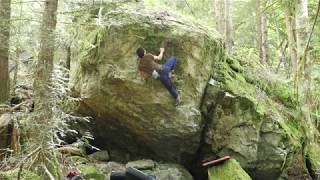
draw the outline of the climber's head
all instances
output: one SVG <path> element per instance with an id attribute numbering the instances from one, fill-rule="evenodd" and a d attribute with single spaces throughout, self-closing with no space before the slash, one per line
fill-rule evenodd
<path id="1" fill-rule="evenodd" d="M 143 48 L 141 47 L 137 49 L 136 52 L 136 53 L 139 58 L 143 58 L 144 54 L 145 56 L 146 50 Z"/>

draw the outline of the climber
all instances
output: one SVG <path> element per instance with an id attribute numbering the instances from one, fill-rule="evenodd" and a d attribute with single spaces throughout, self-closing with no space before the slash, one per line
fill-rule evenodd
<path id="1" fill-rule="evenodd" d="M 140 47 L 136 51 L 136 53 L 138 57 L 138 68 L 140 72 L 144 79 L 146 79 L 152 76 L 157 79 L 159 78 L 159 79 L 169 92 L 171 95 L 175 100 L 175 105 L 179 105 L 181 101 L 179 94 L 178 94 L 176 89 L 173 85 L 169 77 L 169 73 L 175 70 L 177 62 L 177 60 L 175 56 L 173 56 L 166 60 L 166 62 L 162 65 L 155 62 L 155 60 L 160 60 L 163 58 L 164 48 L 160 48 L 160 54 L 157 56 L 147 53 L 145 49 Z"/>

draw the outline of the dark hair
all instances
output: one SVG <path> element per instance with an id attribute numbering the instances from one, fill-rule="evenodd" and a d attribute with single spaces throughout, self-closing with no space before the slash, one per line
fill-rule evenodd
<path id="1" fill-rule="evenodd" d="M 144 49 L 140 47 L 140 49 L 139 47 L 136 51 L 137 56 L 138 54 L 138 57 L 143 58 L 145 50 Z"/>

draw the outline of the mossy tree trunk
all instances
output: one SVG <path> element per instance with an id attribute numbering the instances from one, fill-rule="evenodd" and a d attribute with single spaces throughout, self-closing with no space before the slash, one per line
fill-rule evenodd
<path id="1" fill-rule="evenodd" d="M 5 102 L 9 97 L 9 89 L 10 91 L 9 84 L 9 72 L 8 68 L 9 60 L 9 49 L 10 29 L 10 24 L 11 4 L 11 0 L 0 0 L 0 43 L 0 94 L 0 103 Z"/>
<path id="2" fill-rule="evenodd" d="M 224 4 L 224 0 L 214 0 L 214 13 L 215 17 L 216 29 L 220 34 L 224 36 L 225 29 L 224 24 L 224 8 L 225 10 Z"/>
<path id="3" fill-rule="evenodd" d="M 306 140 L 305 144 L 307 148 L 305 150 L 307 153 L 309 145 L 315 142 L 317 134 L 317 130 L 315 129 L 313 124 L 313 120 L 311 116 L 313 102 L 311 88 L 311 73 L 312 63 L 311 59 L 309 55 L 307 44 L 308 44 L 309 34 L 308 11 L 308 0 L 298 0 L 296 8 L 296 21 L 297 47 L 298 67 L 296 81 L 296 88 L 298 92 L 299 111 L 300 113 L 299 119 L 301 120 L 301 124 L 304 129 L 305 137 L 306 135 Z"/>
<path id="4" fill-rule="evenodd" d="M 51 110 L 49 101 L 51 92 L 48 87 L 50 83 L 50 77 L 52 72 L 53 66 L 53 61 L 55 45 L 55 38 L 56 18 L 56 14 L 57 10 L 58 0 L 45 0 L 45 8 L 44 12 L 41 26 L 40 43 L 40 50 L 38 58 L 34 72 L 35 76 L 34 79 L 35 101 L 35 110 L 39 115 L 37 119 L 38 123 L 44 126 L 40 126 L 42 132 L 45 131 L 42 127 L 50 127 L 49 122 L 51 115 Z M 47 138 L 41 137 L 42 141 L 48 140 Z M 44 142 L 38 142 L 41 143 L 46 143 Z M 46 134 L 50 131 L 47 131 Z"/>
<path id="5" fill-rule="evenodd" d="M 308 20 L 308 1 L 306 0 L 299 0 L 297 1 L 296 12 L 296 24 L 297 46 L 297 56 L 299 61 L 298 62 L 298 69 L 296 81 L 296 85 L 298 89 L 301 94 L 301 98 L 300 104 L 309 103 L 307 102 L 310 89 L 310 87 L 311 79 L 309 69 L 310 71 L 311 62 L 308 51 L 307 47 L 307 43 L 309 35 L 308 28 L 309 25 Z"/>
<path id="6" fill-rule="evenodd" d="M 226 0 L 225 3 L 225 44 L 226 48 L 229 53 L 232 52 L 233 46 L 233 41 L 232 34 L 233 30 L 232 17 L 232 0 Z"/>
<path id="7" fill-rule="evenodd" d="M 260 58 L 260 62 L 265 65 L 268 61 L 268 55 L 267 57 L 268 51 L 268 46 L 267 42 L 268 38 L 267 23 L 267 17 L 265 11 L 264 13 L 264 8 L 266 4 L 267 3 L 263 0 L 257 0 L 256 3 L 256 21 L 258 41 L 257 45 L 258 45 L 259 54 Z"/>
<path id="8" fill-rule="evenodd" d="M 287 5 L 284 5 L 285 22 L 286 26 L 287 35 L 289 51 L 291 60 L 292 70 L 292 77 L 296 77 L 297 67 L 297 48 L 295 30 L 295 16 L 293 12 L 293 8 Z"/>

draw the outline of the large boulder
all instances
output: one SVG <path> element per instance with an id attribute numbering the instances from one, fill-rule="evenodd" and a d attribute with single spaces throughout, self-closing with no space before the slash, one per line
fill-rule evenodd
<path id="1" fill-rule="evenodd" d="M 213 69 L 214 60 L 224 58 L 222 45 L 213 33 L 206 28 L 164 11 L 150 9 L 141 5 L 136 6 L 123 4 L 119 7 L 115 7 L 111 10 L 106 7 L 90 11 L 98 13 L 100 25 L 83 28 L 79 31 L 74 44 L 73 56 L 74 62 L 71 69 L 71 80 L 72 88 L 76 96 L 82 98 L 80 112 L 93 116 L 95 144 L 102 149 L 117 146 L 134 154 L 146 157 L 158 158 L 177 162 L 181 162 L 186 157 L 195 153 L 199 146 L 203 122 L 199 108 L 206 85 Z M 139 47 L 145 47 L 147 51 L 156 54 L 161 46 L 166 47 L 165 59 L 175 54 L 178 60 L 177 77 L 172 81 L 180 92 L 183 101 L 182 105 L 175 107 L 172 98 L 159 80 L 151 80 L 143 81 L 137 69 L 137 58 L 134 51 Z M 90 19 L 83 18 L 78 21 L 85 20 L 87 24 Z"/>
<path id="2" fill-rule="evenodd" d="M 303 136 L 294 121 L 290 119 L 289 109 L 274 100 L 262 89 L 247 78 L 245 74 L 231 67 L 232 64 L 237 64 L 235 59 L 228 59 L 226 63 L 218 63 L 215 73 L 207 88 L 202 105 L 202 112 L 208 122 L 205 132 L 205 143 L 208 144 L 214 155 L 220 156 L 229 155 L 238 161 L 241 165 L 250 175 L 253 179 L 277 179 L 290 163 L 297 150 L 301 149 Z M 254 73 L 249 76 L 254 78 Z"/>
<path id="3" fill-rule="evenodd" d="M 95 145 L 102 149 L 110 150 L 110 160 L 120 159 L 124 162 L 133 159 L 152 159 L 183 163 L 197 179 L 206 179 L 196 173 L 205 174 L 202 169 L 192 167 L 201 165 L 200 161 L 208 157 L 216 157 L 229 155 L 240 163 L 241 167 L 254 179 L 276 179 L 280 177 L 284 177 L 295 158 L 295 154 L 300 153 L 304 137 L 293 117 L 292 107 L 296 105 L 291 87 L 282 82 L 272 82 L 264 81 L 268 74 L 264 74 L 262 70 L 256 71 L 247 70 L 248 61 L 242 61 L 226 56 L 219 39 L 213 32 L 200 25 L 162 10 L 153 10 L 142 5 L 130 4 L 121 4 L 121 6 L 111 5 L 90 10 L 91 15 L 76 20 L 80 23 L 88 23 L 95 24 L 78 30 L 73 46 L 73 63 L 71 69 L 71 85 L 75 96 L 81 98 L 79 112 L 94 118 L 90 126 L 95 137 Z M 183 103 L 175 108 L 173 100 L 159 81 L 151 79 L 143 81 L 138 73 L 135 49 L 140 46 L 144 47 L 150 52 L 156 54 L 160 45 L 166 48 L 165 59 L 173 55 L 177 56 L 179 63 L 173 82 L 177 87 L 182 97 Z M 318 160 L 310 162 L 313 170 L 318 171 Z M 316 151 L 310 151 L 309 155 L 317 158 Z M 121 154 L 114 151 L 109 149 L 121 150 Z M 181 179 L 189 179 L 183 175 Z"/>

